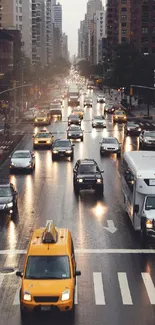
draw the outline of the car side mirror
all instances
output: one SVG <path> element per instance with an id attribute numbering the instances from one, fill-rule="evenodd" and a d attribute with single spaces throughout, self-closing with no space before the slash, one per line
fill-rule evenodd
<path id="1" fill-rule="evenodd" d="M 104 170 L 99 171 L 102 173 L 104 173 Z"/>
<path id="2" fill-rule="evenodd" d="M 16 273 L 16 277 L 17 276 L 22 278 L 23 277 L 23 273 L 21 271 L 17 271 Z"/>
<path id="3" fill-rule="evenodd" d="M 14 195 L 17 195 L 19 193 L 16 191 L 14 191 Z"/>
<path id="4" fill-rule="evenodd" d="M 11 158 L 11 155 L 9 155 L 9 158 Z"/>
<path id="5" fill-rule="evenodd" d="M 134 212 L 137 213 L 139 212 L 139 205 L 137 204 L 135 205 L 134 206 Z"/>
<path id="6" fill-rule="evenodd" d="M 77 271 L 79 270 L 75 271 L 75 276 L 81 276 L 81 271 Z"/>
<path id="7" fill-rule="evenodd" d="M 73 148 L 75 145 L 76 144 L 72 144 Z"/>

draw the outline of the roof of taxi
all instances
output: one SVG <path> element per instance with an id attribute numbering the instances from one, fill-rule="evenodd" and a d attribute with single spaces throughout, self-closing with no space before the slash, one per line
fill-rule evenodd
<path id="1" fill-rule="evenodd" d="M 28 253 L 28 255 L 36 255 L 34 256 L 41 255 L 51 255 L 49 254 L 56 255 L 62 255 L 67 253 L 68 249 L 68 239 L 70 235 L 70 231 L 66 228 L 67 229 L 61 228 L 56 228 L 55 226 L 55 228 L 57 232 L 57 239 L 56 243 L 43 243 L 42 239 L 43 233 L 44 232 L 46 228 L 41 228 L 37 229 L 33 232 L 29 248 Z"/>

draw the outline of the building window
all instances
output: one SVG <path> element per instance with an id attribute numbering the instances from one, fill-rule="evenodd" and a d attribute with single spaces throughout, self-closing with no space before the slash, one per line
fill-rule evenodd
<path id="1" fill-rule="evenodd" d="M 128 24 L 124 22 L 120 25 L 123 27 L 126 27 L 127 25 Z"/>
<path id="2" fill-rule="evenodd" d="M 16 15 L 16 21 L 18 21 L 18 15 Z"/>
<path id="3" fill-rule="evenodd" d="M 19 7 L 19 12 L 22 13 L 22 7 Z"/>
<path id="4" fill-rule="evenodd" d="M 126 7 L 122 7 L 121 10 L 122 12 L 126 12 L 127 11 Z"/>
<path id="5" fill-rule="evenodd" d="M 154 35 L 155 31 L 155 27 L 154 26 L 152 32 Z"/>
<path id="6" fill-rule="evenodd" d="M 22 25 L 19 25 L 19 28 L 21 32 L 22 30 Z"/>
<path id="7" fill-rule="evenodd" d="M 122 15 L 122 17 L 121 15 L 122 21 L 127 19 L 127 16 L 126 15 Z"/>
<path id="8" fill-rule="evenodd" d="M 19 21 L 22 21 L 22 16 L 19 16 Z"/>
<path id="9" fill-rule="evenodd" d="M 19 0 L 19 4 L 22 4 L 22 0 Z"/>
<path id="10" fill-rule="evenodd" d="M 143 34 L 148 33 L 148 28 L 144 28 L 143 26 L 142 31 L 142 33 L 145 33 Z"/>
<path id="11" fill-rule="evenodd" d="M 127 0 L 121 0 L 122 5 L 123 4 L 126 4 L 127 2 Z"/>
<path id="12" fill-rule="evenodd" d="M 16 5 L 16 11 L 18 14 L 18 7 Z"/>
<path id="13" fill-rule="evenodd" d="M 121 43 L 126 43 L 127 39 L 124 37 L 121 38 Z"/>
<path id="14" fill-rule="evenodd" d="M 128 32 L 126 30 L 122 30 L 121 32 L 122 34 L 126 34 Z"/>

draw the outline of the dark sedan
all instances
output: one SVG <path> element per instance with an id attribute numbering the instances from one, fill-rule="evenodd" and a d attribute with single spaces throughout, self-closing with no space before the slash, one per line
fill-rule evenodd
<path id="1" fill-rule="evenodd" d="M 125 126 L 125 134 L 128 135 L 139 135 L 141 131 L 141 126 L 140 128 L 139 124 L 136 123 L 131 121 L 127 121 L 127 124 Z"/>
<path id="2" fill-rule="evenodd" d="M 71 159 L 72 162 L 74 155 L 74 147 L 73 149 L 74 145 L 70 142 L 72 141 L 65 139 L 60 140 L 62 139 L 56 139 L 54 143 L 52 149 L 52 159 L 53 161 L 62 157 L 64 158 L 66 157 Z"/>
<path id="3" fill-rule="evenodd" d="M 155 148 L 155 131 L 148 131 L 144 130 L 140 133 L 139 138 L 139 149 L 149 149 L 149 148 L 154 150 Z"/>
<path id="4" fill-rule="evenodd" d="M 83 131 L 80 126 L 76 125 L 70 125 L 67 130 L 67 138 L 70 139 L 81 139 L 79 140 L 83 141 Z"/>
<path id="5" fill-rule="evenodd" d="M 77 125 L 81 125 L 81 120 L 79 116 L 71 114 L 70 116 L 69 114 L 68 121 L 68 126 L 70 126 L 72 124 Z"/>
<path id="6" fill-rule="evenodd" d="M 0 214 L 2 213 L 7 215 L 8 214 L 12 215 L 13 218 L 16 214 L 18 208 L 17 207 L 17 202 L 18 194 L 16 190 L 15 189 L 14 185 L 11 183 L 7 183 L 3 184 L 0 184 Z"/>

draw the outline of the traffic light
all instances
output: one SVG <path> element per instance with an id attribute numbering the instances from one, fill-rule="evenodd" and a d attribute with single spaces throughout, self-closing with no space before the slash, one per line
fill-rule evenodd
<path id="1" fill-rule="evenodd" d="M 133 89 L 134 88 L 130 87 L 130 96 L 133 96 Z"/>

